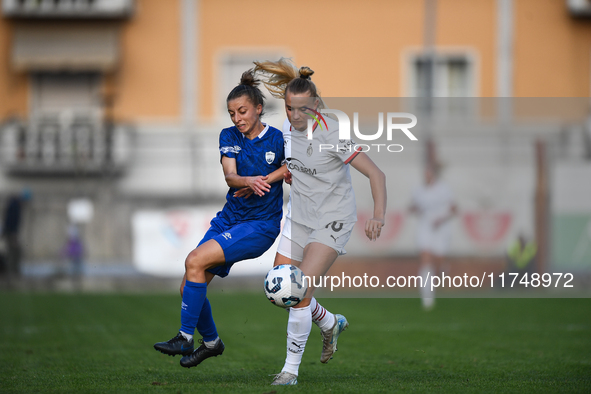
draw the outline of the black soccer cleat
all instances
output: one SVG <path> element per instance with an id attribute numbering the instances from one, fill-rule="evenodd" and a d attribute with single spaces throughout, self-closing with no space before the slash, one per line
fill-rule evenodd
<path id="1" fill-rule="evenodd" d="M 225 348 L 225 346 L 220 338 L 218 342 L 214 348 L 207 348 L 204 344 L 202 338 L 197 342 L 201 343 L 201 346 L 192 352 L 192 353 L 181 358 L 180 363 L 182 367 L 190 368 L 198 365 L 206 359 L 210 357 L 216 357 L 222 354 Z"/>
<path id="2" fill-rule="evenodd" d="M 192 338 L 189 342 L 180 332 L 175 337 L 166 342 L 160 342 L 155 344 L 154 347 L 157 350 L 165 354 L 169 355 L 174 356 L 178 354 L 187 355 L 193 351 L 194 347 L 194 342 Z"/>

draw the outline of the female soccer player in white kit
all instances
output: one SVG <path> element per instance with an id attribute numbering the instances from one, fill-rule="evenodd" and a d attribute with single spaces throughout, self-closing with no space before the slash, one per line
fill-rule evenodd
<path id="1" fill-rule="evenodd" d="M 355 199 L 349 169 L 349 164 L 369 178 L 374 204 L 374 216 L 365 223 L 366 236 L 371 240 L 376 240 L 380 235 L 384 222 L 386 206 L 386 192 L 385 175 L 366 154 L 354 149 L 354 141 L 338 139 L 338 122 L 324 116 L 320 125 L 316 124 L 312 140 L 307 137 L 308 120 L 314 115 L 318 116 L 322 103 L 316 87 L 310 78 L 314 71 L 306 67 L 296 69 L 288 59 L 281 59 L 276 62 L 256 62 L 255 72 L 263 74 L 263 82 L 273 96 L 284 99 L 288 121 L 284 125 L 284 138 L 286 142 L 286 161 L 291 174 L 292 182 L 290 195 L 291 211 L 280 239 L 275 265 L 284 264 L 298 265 L 308 278 L 323 277 L 339 255 L 345 254 L 345 247 L 357 219 Z M 287 332 L 287 355 L 283 370 L 274 378 L 273 385 L 292 385 L 297 383 L 298 371 L 314 317 L 323 335 L 323 349 L 321 361 L 327 363 L 336 349 L 336 341 L 339 335 L 349 324 L 343 315 L 334 315 L 321 306 L 313 297 L 313 284 L 309 283 L 309 289 L 305 299 L 295 307 L 290 308 Z M 332 145 L 333 149 L 320 149 L 321 143 L 324 147 Z"/>
<path id="2" fill-rule="evenodd" d="M 457 209 L 452 192 L 448 185 L 440 179 L 440 166 L 434 162 L 425 167 L 424 183 L 415 189 L 412 196 L 411 212 L 418 215 L 417 243 L 420 253 L 420 265 L 419 274 L 425 282 L 429 275 L 436 275 L 437 271 L 441 271 L 443 258 L 449 247 L 451 233 L 450 220 L 457 213 Z M 420 288 L 422 303 L 424 309 L 428 310 L 434 307 L 435 293 L 428 285 Z"/>

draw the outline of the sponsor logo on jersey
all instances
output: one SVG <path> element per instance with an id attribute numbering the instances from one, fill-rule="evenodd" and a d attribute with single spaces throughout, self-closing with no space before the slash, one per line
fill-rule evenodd
<path id="1" fill-rule="evenodd" d="M 275 153 L 271 151 L 265 153 L 265 158 L 268 164 L 270 164 L 274 161 L 275 157 Z"/>
<path id="2" fill-rule="evenodd" d="M 312 169 L 307 167 L 300 161 L 294 158 L 288 158 L 287 161 L 287 166 L 290 171 L 294 170 L 310 175 L 315 176 L 317 173 L 316 169 Z"/>
<path id="3" fill-rule="evenodd" d="M 220 147 L 220 152 L 223 154 L 232 153 L 237 154 L 240 152 L 241 148 L 242 147 L 235 145 L 237 146 L 228 146 Z"/>
<path id="4" fill-rule="evenodd" d="M 225 233 L 223 233 L 222 236 L 227 240 L 232 238 L 231 234 L 227 232 Z"/>

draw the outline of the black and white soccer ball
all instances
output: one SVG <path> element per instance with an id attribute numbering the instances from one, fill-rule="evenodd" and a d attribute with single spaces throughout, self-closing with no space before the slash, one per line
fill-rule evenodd
<path id="1" fill-rule="evenodd" d="M 302 271 L 297 266 L 286 264 L 273 267 L 267 274 L 264 283 L 264 288 L 265 294 L 270 301 L 277 306 L 285 308 L 295 306 L 303 300 L 307 289 L 307 284 Z"/>

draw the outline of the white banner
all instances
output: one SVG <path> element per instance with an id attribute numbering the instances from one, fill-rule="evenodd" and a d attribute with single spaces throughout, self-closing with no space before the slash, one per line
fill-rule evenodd
<path id="1" fill-rule="evenodd" d="M 216 214 L 220 207 L 207 206 L 196 208 L 179 208 L 167 210 L 143 210 L 135 212 L 132 218 L 133 244 L 133 259 L 135 267 L 143 273 L 159 276 L 182 278 L 185 271 L 184 266 L 185 258 L 197 245 L 209 228 L 209 223 Z M 264 275 L 272 267 L 278 241 L 264 254 L 260 258 L 235 263 L 230 274 L 247 275 Z"/>

